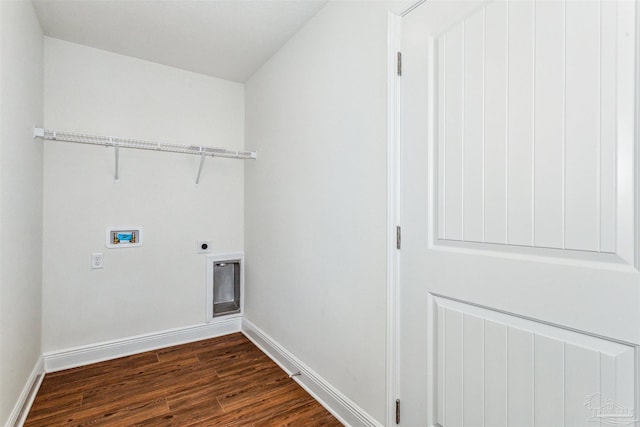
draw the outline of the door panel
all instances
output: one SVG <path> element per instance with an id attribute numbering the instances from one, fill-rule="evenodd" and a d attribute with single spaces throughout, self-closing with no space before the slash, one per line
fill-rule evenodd
<path id="1" fill-rule="evenodd" d="M 623 45 L 617 41 L 634 33 L 633 22 L 624 22 L 616 1 L 593 1 L 529 1 L 495 2 L 474 12 L 434 37 L 437 48 L 434 59 L 439 65 L 437 102 L 441 123 L 438 127 L 438 149 L 442 157 L 436 166 L 441 171 L 438 187 L 442 208 L 438 220 L 441 239 L 615 253 L 616 169 L 616 121 L 632 122 L 632 117 L 622 117 L 616 111 L 616 99 L 633 98 L 633 86 L 616 85 L 616 55 L 633 55 L 633 44 Z M 630 168 L 626 160 L 620 167 Z M 544 28 L 536 25 L 539 18 Z"/>
<path id="2" fill-rule="evenodd" d="M 442 425 L 482 425 L 486 413 L 486 425 L 504 425 L 521 426 L 534 425 L 535 407 L 539 407 L 539 419 L 537 425 L 559 426 L 564 425 L 583 425 L 595 409 L 601 407 L 600 396 L 606 396 L 627 408 L 633 408 L 634 386 L 633 381 L 617 381 L 624 376 L 632 379 L 636 369 L 634 365 L 634 346 L 622 344 L 534 321 L 439 297 L 433 299 L 438 315 L 438 338 L 443 347 L 438 356 L 444 361 L 438 366 L 437 381 L 443 384 L 437 396 L 443 407 Z"/>
<path id="3" fill-rule="evenodd" d="M 403 230 L 402 249 L 398 252 L 399 280 L 399 392 L 402 403 L 402 425 L 536 426 L 595 425 L 612 421 L 601 417 L 608 404 L 626 412 L 638 407 L 638 347 L 640 340 L 640 275 L 637 268 L 635 207 L 636 194 L 634 114 L 637 3 L 623 0 L 583 1 L 541 0 L 477 2 L 429 0 L 402 18 L 403 75 L 400 79 L 401 93 L 400 223 Z M 631 422 L 621 411 L 618 421 Z"/>

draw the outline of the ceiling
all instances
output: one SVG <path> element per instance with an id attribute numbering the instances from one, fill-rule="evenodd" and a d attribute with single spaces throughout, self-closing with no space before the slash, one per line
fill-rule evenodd
<path id="1" fill-rule="evenodd" d="M 150 61 L 236 82 L 244 82 L 314 15 L 323 7 L 327 0 L 32 0 L 45 35 L 56 38 Z"/>

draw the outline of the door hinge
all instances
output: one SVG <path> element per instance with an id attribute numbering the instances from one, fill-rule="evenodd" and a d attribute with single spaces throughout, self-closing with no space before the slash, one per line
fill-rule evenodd
<path id="1" fill-rule="evenodd" d="M 397 52 L 397 74 L 398 76 L 402 76 L 402 54 L 401 52 Z"/>
<path id="2" fill-rule="evenodd" d="M 396 249 L 401 249 L 401 226 L 398 225 L 396 228 Z"/>
<path id="3" fill-rule="evenodd" d="M 397 399 L 396 402 L 396 412 L 395 416 L 396 420 L 396 424 L 400 424 L 400 399 Z"/>

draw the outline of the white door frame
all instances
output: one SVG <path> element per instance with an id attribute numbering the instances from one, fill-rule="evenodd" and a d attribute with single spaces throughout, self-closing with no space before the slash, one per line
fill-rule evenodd
<path id="1" fill-rule="evenodd" d="M 399 385 L 399 356 L 401 349 L 398 341 L 399 333 L 399 288 L 400 280 L 399 261 L 400 253 L 396 248 L 397 229 L 401 216 L 402 187 L 400 178 L 402 170 L 401 153 L 402 123 L 401 119 L 402 79 L 397 75 L 398 60 L 397 53 L 401 51 L 402 42 L 401 35 L 402 18 L 427 0 L 419 0 L 399 14 L 388 12 L 387 62 L 387 255 L 387 287 L 386 362 L 386 410 L 385 425 L 389 427 L 396 425 L 396 399 L 401 399 Z M 635 268 L 640 269 L 640 146 L 640 83 L 635 87 L 634 148 L 634 180 L 636 185 L 634 202 L 635 214 L 633 220 L 636 232 L 635 241 Z M 635 80 L 640 79 L 640 53 L 635 57 Z M 640 7 L 636 11 L 636 28 L 640 28 Z M 640 401 L 640 384 L 636 380 L 636 400 Z M 635 34 L 636 46 L 640 46 L 640 29 Z M 637 354 L 636 365 L 640 365 L 640 354 Z M 636 408 L 640 408 L 640 403 L 636 401 Z"/>
<path id="2" fill-rule="evenodd" d="M 396 247 L 397 232 L 396 228 L 400 217 L 400 174 L 401 169 L 400 160 L 400 126 L 401 122 L 400 113 L 400 86 L 401 80 L 397 74 L 398 66 L 398 59 L 397 55 L 401 47 L 401 18 L 404 13 L 400 15 L 388 12 L 388 35 L 387 112 L 387 300 L 386 341 L 386 415 L 385 426 L 392 426 L 396 424 L 395 412 L 396 408 L 395 402 L 398 398 L 399 384 L 398 355 L 399 349 L 398 336 L 398 298 L 399 286 L 398 251 Z"/>
<path id="3" fill-rule="evenodd" d="M 401 217 L 401 174 L 402 170 L 401 159 L 401 138 L 402 134 L 401 123 L 401 84 L 402 80 L 398 74 L 398 54 L 401 50 L 402 18 L 428 0 L 418 0 L 399 14 L 388 12 L 387 65 L 387 296 L 386 359 L 386 415 L 385 426 L 392 426 L 396 424 L 396 399 L 399 399 L 399 344 L 398 339 L 399 317 L 398 297 L 399 287 L 399 252 L 397 248 L 398 231 L 399 221 Z"/>
<path id="4" fill-rule="evenodd" d="M 401 123 L 401 84 L 402 80 L 398 74 L 398 52 L 401 52 L 401 18 L 428 0 L 418 0 L 399 14 L 388 12 L 387 65 L 387 296 L 386 359 L 386 415 L 385 426 L 392 426 L 396 424 L 396 399 L 399 399 L 399 349 L 398 335 L 399 321 L 398 317 L 399 267 L 399 252 L 396 248 L 397 240 L 397 228 L 401 215 L 401 174 L 402 170 L 401 157 L 401 138 L 402 134 Z"/>

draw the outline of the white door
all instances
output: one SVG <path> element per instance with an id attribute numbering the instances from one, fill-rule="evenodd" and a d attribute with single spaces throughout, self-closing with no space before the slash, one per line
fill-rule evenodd
<path id="1" fill-rule="evenodd" d="M 402 246 L 398 253 L 398 396 L 401 400 L 401 426 L 582 426 L 637 425 L 639 403 L 640 277 L 638 270 L 636 107 L 637 97 L 638 3 L 626 0 L 522 0 L 479 2 L 429 0 L 401 18 L 402 72 L 400 87 L 399 223 L 402 227 Z"/>

